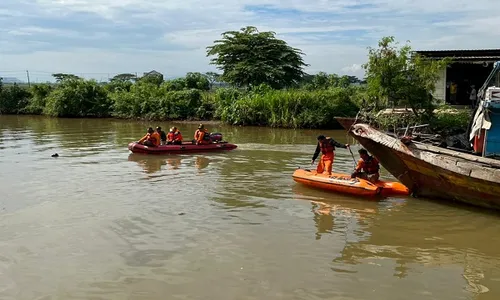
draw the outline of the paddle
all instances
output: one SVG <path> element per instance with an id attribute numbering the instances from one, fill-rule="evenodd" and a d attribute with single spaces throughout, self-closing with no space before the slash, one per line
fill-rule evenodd
<path id="1" fill-rule="evenodd" d="M 357 163 L 353 153 L 350 147 L 351 146 L 346 147 L 349 149 L 349 153 L 350 152 L 354 163 L 354 167 L 356 167 Z"/>

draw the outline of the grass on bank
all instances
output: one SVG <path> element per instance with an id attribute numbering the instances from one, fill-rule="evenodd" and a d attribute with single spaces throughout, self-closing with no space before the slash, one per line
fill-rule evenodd
<path id="1" fill-rule="evenodd" d="M 340 128 L 334 116 L 354 117 L 362 105 L 361 100 L 366 98 L 366 91 L 363 86 L 335 87 L 324 89 L 294 89 L 274 90 L 262 85 L 250 91 L 233 88 L 221 88 L 211 91 L 207 91 L 189 88 L 169 82 L 165 82 L 159 85 L 151 83 L 127 83 L 103 85 L 91 80 L 68 80 L 57 85 L 35 84 L 29 88 L 16 85 L 2 86 L 0 90 L 0 114 L 34 114 L 58 117 L 111 117 L 131 119 L 170 120 L 219 120 L 225 123 L 235 125 L 250 125 L 289 128 Z M 466 128 L 470 117 L 470 112 L 460 111 L 451 113 L 447 112 L 436 113 L 431 121 L 434 129 L 442 130 Z M 414 125 L 429 121 L 410 116 L 403 117 L 391 115 L 377 117 L 377 122 L 381 127 Z"/>

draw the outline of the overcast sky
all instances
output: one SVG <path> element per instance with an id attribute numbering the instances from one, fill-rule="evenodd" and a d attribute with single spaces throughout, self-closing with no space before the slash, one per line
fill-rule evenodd
<path id="1" fill-rule="evenodd" d="M 366 60 L 368 46 L 375 46 L 380 38 L 387 35 L 394 35 L 401 43 L 410 40 L 413 48 L 417 50 L 438 49 L 475 49 L 499 47 L 499 32 L 498 0 L 477 0 L 473 1 L 457 0 L 337 0 L 214 0 L 208 1 L 188 0 L 0 0 L 0 76 L 26 79 L 25 70 L 29 70 L 32 81 L 44 81 L 50 79 L 50 73 L 63 72 L 79 74 L 88 78 L 105 79 L 118 73 L 128 72 L 141 74 L 154 69 L 170 77 L 182 76 L 187 72 L 196 71 L 203 72 L 216 70 L 214 66 L 210 66 L 205 49 L 225 31 L 252 25 L 262 31 L 271 30 L 292 46 L 300 48 L 306 53 L 305 60 L 310 65 L 306 71 L 311 73 L 324 72 L 363 76 L 362 65 Z"/>

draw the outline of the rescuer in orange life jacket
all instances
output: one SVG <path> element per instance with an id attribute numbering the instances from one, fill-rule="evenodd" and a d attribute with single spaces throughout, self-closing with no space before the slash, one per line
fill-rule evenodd
<path id="1" fill-rule="evenodd" d="M 320 152 L 323 153 L 317 166 L 317 173 L 320 174 L 326 171 L 331 176 L 333 166 L 334 156 L 335 147 L 338 147 L 346 149 L 349 147 L 349 144 L 341 144 L 329 137 L 325 137 L 324 135 L 320 135 L 317 137 L 318 143 L 316 149 L 313 156 L 311 164 L 315 164 L 314 163 Z"/>
<path id="2" fill-rule="evenodd" d="M 207 129 L 206 130 L 203 124 L 200 124 L 194 135 L 194 140 L 195 138 L 196 145 L 205 144 L 210 144 L 212 141 L 210 135 L 210 134 Z"/>
<path id="3" fill-rule="evenodd" d="M 160 126 L 158 126 L 157 128 L 156 126 L 156 131 L 160 136 L 161 141 L 161 145 L 165 145 L 166 144 L 167 136 L 165 132 L 164 132 Z"/>
<path id="4" fill-rule="evenodd" d="M 368 180 L 374 183 L 379 180 L 379 170 L 380 168 L 378 160 L 374 157 L 369 155 L 366 149 L 361 149 L 357 152 L 359 152 L 361 158 L 358 162 L 354 172 L 351 176 L 352 179 L 356 177 Z"/>
<path id="5" fill-rule="evenodd" d="M 178 127 L 172 127 L 169 132 L 167 136 L 167 144 L 180 145 L 182 144 L 182 136 L 180 132 L 177 128 Z"/>
<path id="6" fill-rule="evenodd" d="M 161 141 L 160 135 L 159 133 L 154 131 L 152 127 L 149 127 L 146 135 L 138 141 L 139 144 L 143 144 L 143 145 L 155 147 L 160 145 L 160 139 Z"/>

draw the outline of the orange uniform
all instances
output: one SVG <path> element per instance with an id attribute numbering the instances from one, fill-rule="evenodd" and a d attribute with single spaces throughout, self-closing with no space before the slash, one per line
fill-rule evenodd
<path id="1" fill-rule="evenodd" d="M 194 138 L 197 144 L 210 144 L 211 141 L 210 134 L 207 129 L 202 130 L 198 129 L 195 133 Z"/>
<path id="2" fill-rule="evenodd" d="M 380 166 L 378 160 L 374 157 L 367 154 L 365 150 L 361 150 L 360 154 L 362 154 L 361 158 L 358 162 L 354 172 L 351 176 L 352 179 L 356 177 L 364 179 L 370 181 L 374 183 L 378 181 L 380 176 L 379 173 Z"/>
<path id="3" fill-rule="evenodd" d="M 365 159 L 359 159 L 355 170 L 356 173 L 364 172 L 368 175 L 378 174 L 380 168 L 378 160 L 374 157 L 369 155 L 368 159 L 364 160 Z"/>
<path id="4" fill-rule="evenodd" d="M 168 133 L 167 138 L 167 142 L 173 143 L 174 142 L 178 142 L 176 143 L 182 142 L 182 135 L 180 131 L 178 130 L 174 131 L 176 132 L 171 131 Z"/>
<path id="5" fill-rule="evenodd" d="M 160 139 L 161 141 L 160 135 L 158 132 L 155 132 L 151 133 L 147 133 L 144 137 L 139 140 L 139 144 L 143 144 L 144 142 L 149 141 L 152 145 L 157 146 L 161 145 L 160 144 Z"/>
<path id="6" fill-rule="evenodd" d="M 325 137 L 322 141 L 319 141 L 317 145 L 316 150 L 311 161 L 315 161 L 321 151 L 322 155 L 317 166 L 317 173 L 322 173 L 326 170 L 330 176 L 332 172 L 334 157 L 335 146 L 342 148 L 347 148 L 347 146 L 339 143 L 329 137 Z"/>

